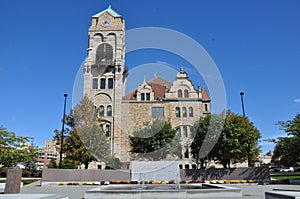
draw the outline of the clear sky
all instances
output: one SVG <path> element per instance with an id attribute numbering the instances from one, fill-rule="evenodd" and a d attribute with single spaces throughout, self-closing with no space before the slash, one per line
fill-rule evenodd
<path id="1" fill-rule="evenodd" d="M 296 0 L 283 1 L 275 0 L 258 1 L 206 0 L 175 0 L 171 1 L 161 0 L 142 1 L 138 0 L 86 0 L 0 0 L 0 89 L 1 93 L 0 114 L 0 125 L 17 134 L 34 137 L 34 143 L 42 147 L 45 139 L 52 139 L 54 129 L 61 129 L 61 120 L 63 112 L 63 94 L 68 92 L 67 113 L 72 106 L 71 95 L 77 71 L 86 57 L 86 53 L 88 38 L 87 31 L 91 23 L 91 16 L 105 9 L 110 3 L 113 9 L 123 16 L 126 22 L 126 29 L 146 27 L 159 27 L 171 29 L 185 34 L 202 45 L 217 65 L 223 79 L 226 91 L 227 101 L 227 108 L 242 115 L 240 92 L 244 91 L 245 113 L 260 131 L 264 139 L 275 138 L 286 134 L 275 125 L 277 121 L 292 119 L 300 110 L 300 91 L 299 87 L 300 61 L 300 1 Z M 134 53 L 127 55 L 126 64 L 129 69 L 137 65 L 152 62 L 160 64 L 165 63 L 178 67 L 183 64 L 186 69 L 190 67 L 188 63 L 182 63 L 165 53 L 150 50 L 143 53 Z M 262 140 L 261 148 L 265 152 L 274 147 Z"/>

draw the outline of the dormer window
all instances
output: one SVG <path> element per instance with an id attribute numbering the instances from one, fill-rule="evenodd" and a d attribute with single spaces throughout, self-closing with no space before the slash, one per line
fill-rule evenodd
<path id="1" fill-rule="evenodd" d="M 182 90 L 180 88 L 178 91 L 178 98 L 182 98 Z"/>
<path id="2" fill-rule="evenodd" d="M 184 98 L 189 98 L 189 94 L 187 89 L 185 89 L 184 92 Z"/>
<path id="3" fill-rule="evenodd" d="M 141 101 L 150 101 L 150 93 L 141 93 Z"/>

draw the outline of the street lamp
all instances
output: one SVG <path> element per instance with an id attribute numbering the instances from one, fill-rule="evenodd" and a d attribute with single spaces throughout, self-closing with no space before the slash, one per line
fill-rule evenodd
<path id="1" fill-rule="evenodd" d="M 251 163 L 250 148 L 250 144 L 249 142 L 247 147 L 248 157 L 248 167 L 251 167 Z M 244 103 L 243 98 L 244 92 L 240 92 L 242 106 L 243 116 L 245 117 Z"/>
<path id="2" fill-rule="evenodd" d="M 66 104 L 66 100 L 68 95 L 66 94 L 64 94 L 64 102 L 63 117 L 62 125 L 61 136 L 61 141 L 60 152 L 59 167 L 60 168 L 62 167 L 62 163 L 63 147 L 64 132 L 65 118 Z"/>
<path id="3" fill-rule="evenodd" d="M 242 109 L 244 118 L 245 116 L 244 103 L 243 98 L 244 92 L 240 92 L 241 97 Z"/>

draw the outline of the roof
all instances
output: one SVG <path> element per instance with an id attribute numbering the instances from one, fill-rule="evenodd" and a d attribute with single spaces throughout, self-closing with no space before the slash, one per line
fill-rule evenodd
<path id="1" fill-rule="evenodd" d="M 152 89 L 154 92 L 154 99 L 159 100 L 164 98 L 165 96 L 165 92 L 167 88 L 168 91 L 171 87 L 173 85 L 169 82 L 168 81 L 156 76 L 151 80 L 147 83 L 152 87 Z M 136 99 L 136 95 L 137 89 L 134 90 L 124 96 L 123 95 L 123 99 L 128 100 L 134 100 Z"/>
<path id="2" fill-rule="evenodd" d="M 202 96 L 202 100 L 205 101 L 211 101 L 211 99 L 208 94 L 204 86 L 203 85 L 201 92 Z"/>
<path id="3" fill-rule="evenodd" d="M 111 5 L 109 5 L 108 8 L 92 16 L 93 17 L 98 17 L 102 15 L 103 13 L 107 12 L 111 15 L 116 18 L 117 17 L 123 17 L 111 8 Z"/>

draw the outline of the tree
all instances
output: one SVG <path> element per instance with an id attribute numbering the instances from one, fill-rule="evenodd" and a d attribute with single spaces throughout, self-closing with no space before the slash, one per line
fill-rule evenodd
<path id="1" fill-rule="evenodd" d="M 230 167 L 230 162 L 241 162 L 248 159 L 248 161 L 252 159 L 256 159 L 259 154 L 258 140 L 261 136 L 259 131 L 254 127 L 253 123 L 249 121 L 247 117 L 240 116 L 230 111 L 226 111 L 218 115 L 207 115 L 199 120 L 191 129 L 195 131 L 196 135 L 191 145 L 191 151 L 194 159 L 198 162 L 200 157 L 201 167 L 203 167 L 203 163 L 205 159 L 215 160 L 220 161 L 224 168 Z M 215 141 L 218 139 L 216 143 L 212 149 L 208 153 L 206 157 L 198 153 L 201 148 L 203 143 L 203 138 Z M 207 137 L 207 132 L 209 128 L 211 132 L 208 138 Z M 225 121 L 223 118 L 223 114 L 225 114 Z"/>
<path id="2" fill-rule="evenodd" d="M 157 119 L 152 121 L 152 123 L 147 125 L 146 127 L 137 129 L 133 131 L 133 136 L 129 136 L 129 141 L 131 148 L 130 152 L 137 156 L 138 158 L 142 158 L 150 160 L 156 160 L 165 159 L 168 155 L 178 157 L 181 155 L 181 150 L 180 139 L 176 134 L 176 130 L 172 129 L 171 124 L 172 123 L 162 120 Z"/>
<path id="3" fill-rule="evenodd" d="M 93 161 L 105 161 L 108 155 L 109 151 L 109 144 L 108 139 L 105 135 L 103 129 L 98 122 L 94 110 L 94 106 L 92 102 L 85 96 L 78 105 L 74 107 L 70 114 L 65 117 L 66 123 L 71 129 L 68 133 L 64 139 L 63 151 L 65 154 L 67 160 L 72 162 L 76 165 L 84 164 L 86 169 L 87 169 L 89 163 Z M 60 143 L 60 134 L 56 130 L 54 139 Z"/>
<path id="4" fill-rule="evenodd" d="M 299 153 L 300 149 L 300 114 L 297 114 L 292 120 L 282 121 L 277 122 L 277 125 L 279 125 L 281 130 L 283 130 L 287 133 L 287 137 L 279 137 L 275 143 L 274 153 L 272 159 L 273 163 L 276 163 L 287 166 L 299 166 L 300 164 L 300 157 Z"/>
<path id="5" fill-rule="evenodd" d="M 6 128 L 0 127 L 0 162 L 3 166 L 4 167 L 10 168 L 19 163 L 28 164 L 26 163 L 32 162 L 37 155 L 37 148 L 27 143 L 32 143 L 33 139 L 28 137 L 18 136 L 15 133 L 7 131 Z"/>

